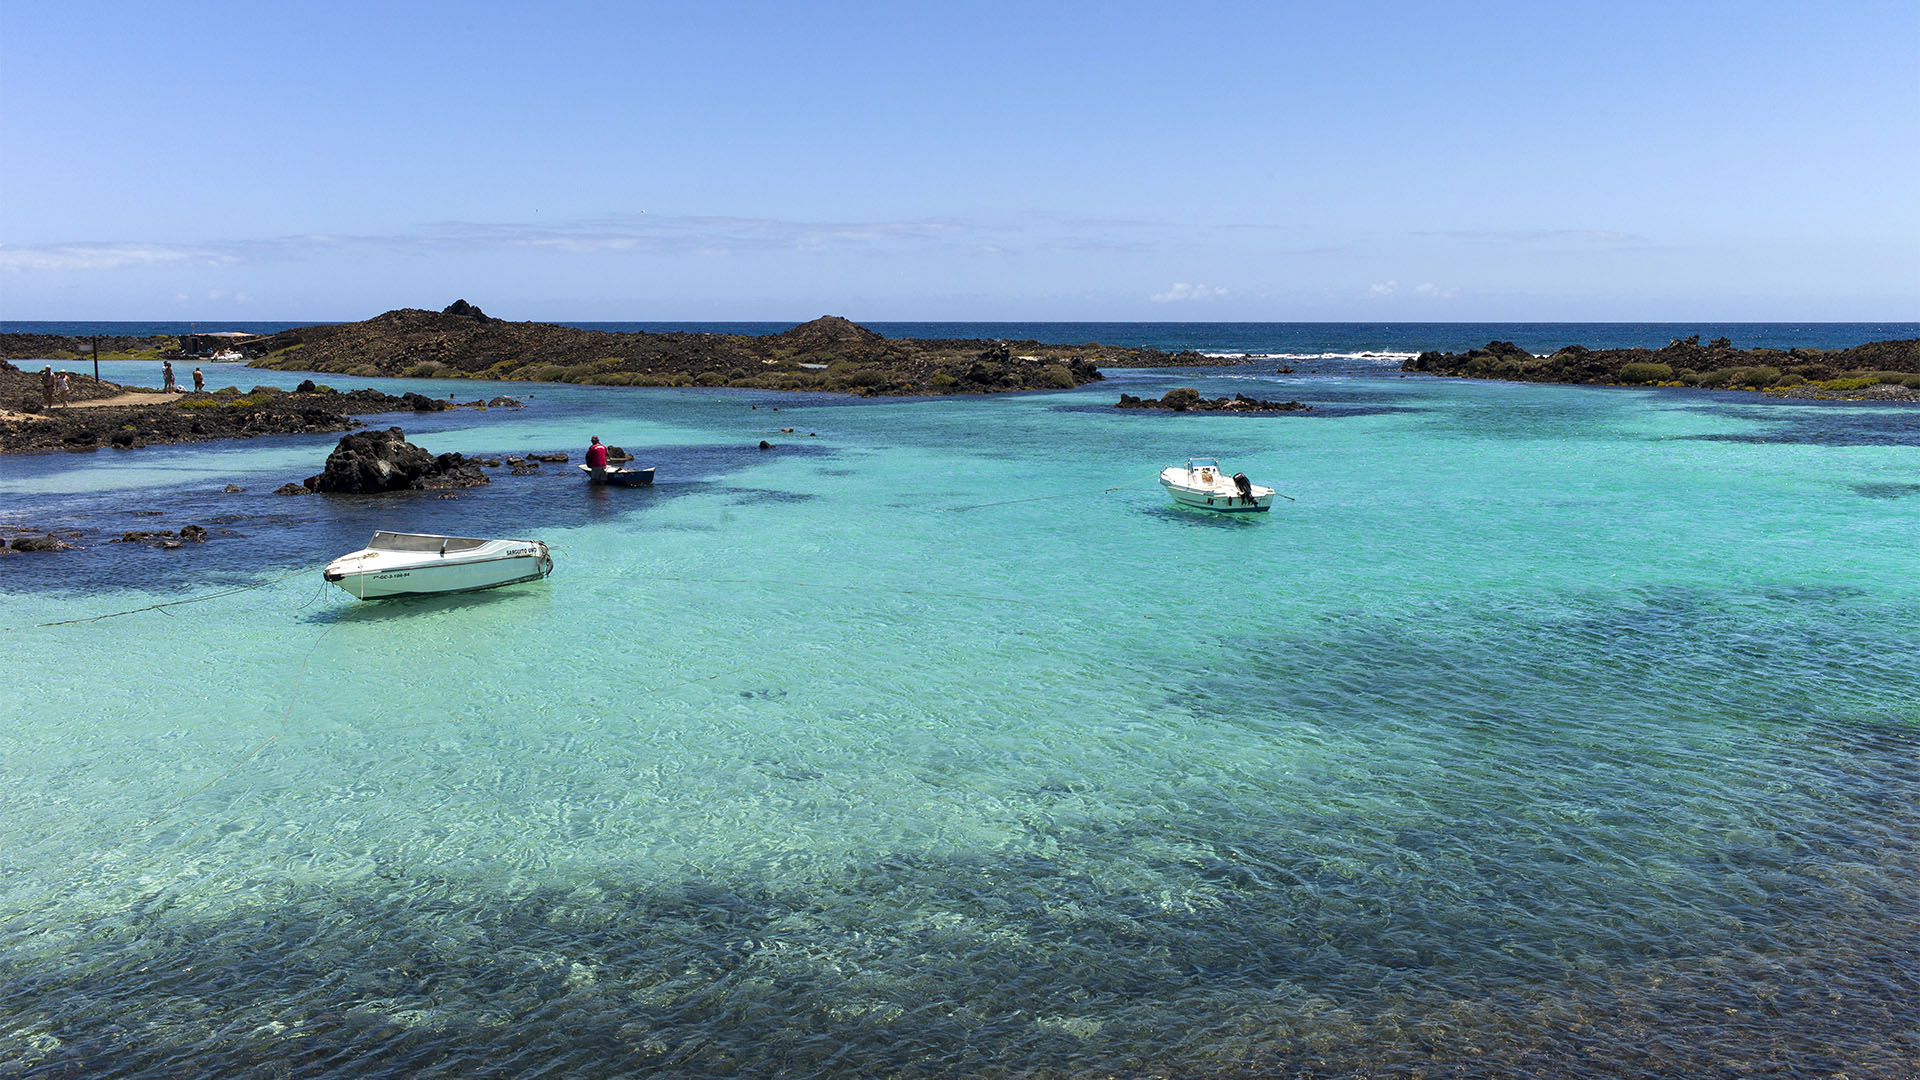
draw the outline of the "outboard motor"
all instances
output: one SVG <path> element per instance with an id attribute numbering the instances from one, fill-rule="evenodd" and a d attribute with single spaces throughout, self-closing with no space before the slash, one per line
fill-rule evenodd
<path id="1" fill-rule="evenodd" d="M 1252 501 L 1252 485 L 1245 473 L 1236 473 L 1232 479 L 1242 497 Z"/>

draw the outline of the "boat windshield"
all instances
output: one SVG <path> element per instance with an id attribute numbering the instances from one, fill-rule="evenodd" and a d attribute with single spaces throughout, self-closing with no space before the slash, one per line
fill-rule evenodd
<path id="1" fill-rule="evenodd" d="M 484 539 L 376 531 L 369 543 L 368 548 L 394 551 L 442 553 L 452 551 L 462 551 L 477 548 L 487 543 Z"/>

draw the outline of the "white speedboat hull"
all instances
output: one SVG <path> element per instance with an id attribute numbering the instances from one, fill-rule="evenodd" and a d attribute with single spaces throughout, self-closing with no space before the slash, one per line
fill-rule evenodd
<path id="1" fill-rule="evenodd" d="M 537 540 L 501 539 L 496 540 L 377 531 L 367 547 L 336 559 L 325 569 L 325 579 L 360 600 L 476 591 L 541 579 L 551 574 L 553 563 L 546 544 Z"/>
<path id="2" fill-rule="evenodd" d="M 1251 484 L 1243 491 L 1233 478 L 1224 475 L 1217 465 L 1203 465 L 1196 461 L 1185 467 L 1171 466 L 1162 470 L 1159 481 L 1178 505 L 1220 513 L 1257 513 L 1270 511 L 1276 493 L 1272 488 Z"/>

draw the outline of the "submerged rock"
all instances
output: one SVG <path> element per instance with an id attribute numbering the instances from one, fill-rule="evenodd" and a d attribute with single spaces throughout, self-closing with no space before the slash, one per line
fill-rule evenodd
<path id="1" fill-rule="evenodd" d="M 173 530 L 150 531 L 132 530 L 124 532 L 122 536 L 110 542 L 115 543 L 144 543 L 170 549 L 180 547 L 182 542 L 200 543 L 205 541 L 209 534 L 207 529 L 198 525 L 189 524 L 181 528 L 177 533 Z"/>
<path id="2" fill-rule="evenodd" d="M 69 550 L 74 546 L 59 537 L 49 534 L 16 535 L 7 547 L 10 551 L 21 552 L 41 552 Z"/>
<path id="3" fill-rule="evenodd" d="M 1205 399 L 1194 388 L 1176 388 L 1157 400 L 1122 394 L 1115 408 L 1154 409 L 1201 412 L 1264 413 L 1310 411 L 1312 407 L 1298 401 L 1280 402 L 1249 398 L 1240 394 L 1227 398 Z"/>

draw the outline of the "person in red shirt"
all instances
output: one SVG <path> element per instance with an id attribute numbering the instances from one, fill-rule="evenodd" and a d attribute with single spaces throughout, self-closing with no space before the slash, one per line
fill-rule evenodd
<path id="1" fill-rule="evenodd" d="M 608 460 L 608 451 L 606 446 L 602 443 L 596 434 L 591 437 L 591 443 L 586 452 L 586 465 L 598 474 L 607 468 Z"/>

